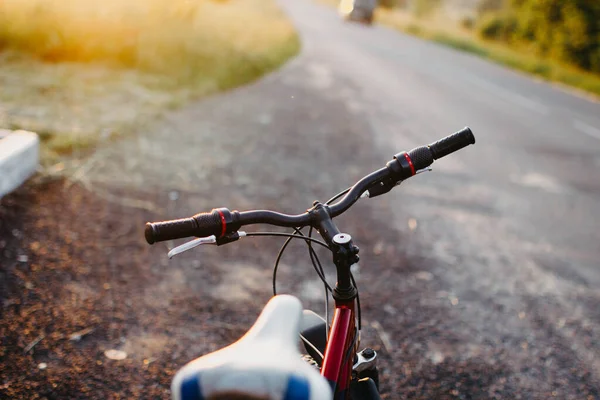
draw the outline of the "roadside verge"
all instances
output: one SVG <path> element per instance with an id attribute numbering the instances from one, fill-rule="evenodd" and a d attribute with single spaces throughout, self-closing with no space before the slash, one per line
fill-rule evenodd
<path id="1" fill-rule="evenodd" d="M 273 0 L 241 0 L 194 2 L 182 0 L 133 0 L 129 2 L 88 3 L 80 7 L 71 7 L 67 1 L 58 1 L 48 8 L 43 0 L 28 0 L 23 2 L 0 2 L 0 128 L 34 131 L 40 136 L 41 163 L 46 167 L 61 163 L 65 154 L 73 154 L 77 158 L 98 142 L 143 130 L 164 112 L 201 97 L 248 83 L 277 68 L 299 51 L 300 42 L 292 25 Z M 35 24 L 25 23 L 34 20 Z"/>

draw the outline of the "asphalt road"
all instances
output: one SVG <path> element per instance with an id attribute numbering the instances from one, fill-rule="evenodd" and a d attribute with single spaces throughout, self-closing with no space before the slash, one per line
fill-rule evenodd
<path id="1" fill-rule="evenodd" d="M 344 79 L 355 95 L 348 101 L 349 109 L 364 118 L 371 129 L 363 133 L 365 142 L 374 142 L 382 155 L 390 156 L 400 150 L 427 143 L 468 125 L 475 133 L 477 145 L 434 164 L 434 172 L 425 174 L 402 186 L 390 223 L 407 232 L 407 218 L 417 219 L 417 239 L 405 244 L 410 251 L 427 258 L 435 268 L 434 274 L 445 282 L 445 290 L 457 308 L 456 323 L 465 326 L 466 342 L 499 343 L 514 340 L 521 343 L 522 352 L 514 350 L 514 360 L 538 357 L 538 349 L 556 346 L 565 349 L 565 359 L 561 366 L 550 363 L 538 370 L 553 384 L 558 379 L 549 371 L 564 369 L 579 363 L 591 371 L 591 379 L 597 383 L 600 376 L 600 202 L 600 103 L 463 53 L 380 27 L 368 27 L 340 21 L 334 10 L 307 2 L 282 1 L 283 6 L 293 19 L 303 39 L 305 56 L 311 60 L 316 84 L 326 91 L 332 77 Z M 532 374 L 523 373 L 522 380 L 532 387 L 540 384 Z M 466 345 L 450 353 L 469 352 Z"/>

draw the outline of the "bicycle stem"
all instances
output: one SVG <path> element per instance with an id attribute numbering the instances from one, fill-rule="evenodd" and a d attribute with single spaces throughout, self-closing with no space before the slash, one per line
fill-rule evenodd
<path id="1" fill-rule="evenodd" d="M 311 217 L 311 222 L 329 246 L 333 255 L 333 261 L 336 267 L 337 277 L 336 285 L 332 295 L 336 302 L 352 302 L 357 296 L 357 289 L 352 285 L 351 276 L 351 266 L 359 261 L 359 248 L 352 243 L 352 239 L 349 234 L 341 233 L 333 221 L 330 214 L 330 207 L 315 200 L 312 207 L 308 212 Z"/>

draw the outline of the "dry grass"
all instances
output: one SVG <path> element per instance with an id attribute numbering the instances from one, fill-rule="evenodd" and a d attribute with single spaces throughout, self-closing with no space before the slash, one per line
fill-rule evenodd
<path id="1" fill-rule="evenodd" d="M 232 0 L 228 1 L 188 0 L 87 0 L 1 0 L 0 6 L 0 126 L 33 130 L 42 133 L 50 158 L 75 147 L 83 147 L 105 138 L 130 131 L 169 107 L 176 106 L 192 98 L 245 83 L 275 68 L 299 50 L 299 43 L 292 26 L 271 0 Z"/>

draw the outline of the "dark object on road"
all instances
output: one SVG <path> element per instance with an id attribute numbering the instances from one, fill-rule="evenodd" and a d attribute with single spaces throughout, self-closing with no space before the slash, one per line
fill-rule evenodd
<path id="1" fill-rule="evenodd" d="M 373 21 L 374 11 L 376 7 L 376 0 L 341 0 L 338 8 L 340 13 L 346 20 L 360 22 L 370 25 Z"/>

